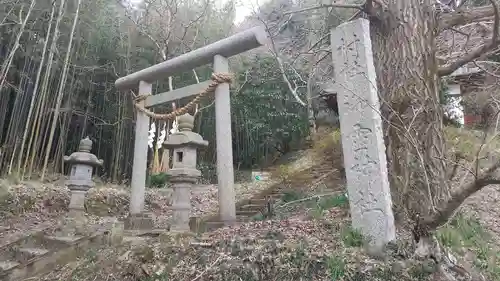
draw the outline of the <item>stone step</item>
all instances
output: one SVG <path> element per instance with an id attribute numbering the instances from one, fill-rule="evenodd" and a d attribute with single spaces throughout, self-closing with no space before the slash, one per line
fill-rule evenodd
<path id="1" fill-rule="evenodd" d="M 21 248 L 17 250 L 16 256 L 16 260 L 22 263 L 25 263 L 37 257 L 43 256 L 49 252 L 49 250 L 41 248 Z"/>
<path id="2" fill-rule="evenodd" d="M 216 230 L 216 229 L 224 227 L 224 223 L 220 221 L 207 221 L 203 223 L 203 232 L 208 232 Z M 255 215 L 255 213 L 254 212 L 252 216 L 250 216 L 237 215 L 236 219 L 237 221 L 238 222 L 250 222 L 253 215 Z"/>
<path id="3" fill-rule="evenodd" d="M 261 210 L 257 211 L 241 211 L 237 210 L 236 213 L 237 217 L 242 216 L 246 217 L 255 215 L 256 214 Z"/>
<path id="4" fill-rule="evenodd" d="M 38 232 L 34 233 L 32 232 L 27 235 L 23 236 L 4 244 L 0 248 L 0 261 L 16 260 L 18 253 L 18 249 L 23 248 L 39 248 L 43 239 L 43 232 Z"/>
<path id="5" fill-rule="evenodd" d="M 6 271 L 10 270 L 19 265 L 20 265 L 20 263 L 16 261 L 0 261 L 0 273 L 4 271 Z"/>
<path id="6" fill-rule="evenodd" d="M 129 236 L 124 236 L 123 239 L 123 243 L 127 243 L 134 247 L 134 246 L 138 246 L 147 244 L 148 240 L 148 238 L 147 237 Z"/>
<path id="7" fill-rule="evenodd" d="M 0 249 L 0 261 L 4 261 L 13 260 L 15 259 L 16 250 L 15 252 L 15 246 L 13 247 L 7 247 Z"/>
<path id="8" fill-rule="evenodd" d="M 63 248 L 73 245 L 77 243 L 85 237 L 81 236 L 49 236 L 47 235 L 43 237 L 43 243 L 42 241 L 43 246 L 49 249 L 57 250 Z"/>
<path id="9" fill-rule="evenodd" d="M 265 206 L 261 205 L 253 204 L 248 204 L 243 206 L 242 206 L 238 209 L 241 211 L 253 211 L 258 212 Z"/>
<path id="10" fill-rule="evenodd" d="M 251 216 L 245 215 L 237 215 L 236 219 L 237 219 L 238 222 L 247 222 L 251 220 Z M 253 216 L 255 213 L 252 214 L 252 215 Z"/>
<path id="11" fill-rule="evenodd" d="M 250 200 L 249 204 L 252 205 L 256 205 L 265 206 L 267 204 L 267 200 L 265 199 L 250 199 L 249 202 Z"/>
<path id="12" fill-rule="evenodd" d="M 219 221 L 212 221 L 210 222 L 205 222 L 204 225 L 204 231 L 208 232 L 213 231 L 224 226 L 224 223 Z"/>
<path id="13" fill-rule="evenodd" d="M 35 233 L 31 233 L 10 241 L 0 246 L 0 252 L 5 249 L 7 249 L 17 247 L 30 247 L 39 243 L 44 235 L 43 232 L 39 232 Z"/>
<path id="14" fill-rule="evenodd" d="M 73 237 L 48 236 L 44 236 L 38 247 L 26 246 L 17 248 L 16 256 L 21 262 L 16 266 L 10 267 L 0 272 L 0 280 L 5 281 L 16 281 L 28 279 L 34 276 L 46 273 L 58 266 L 64 265 L 84 254 L 88 249 L 101 244 L 104 242 L 106 232 L 98 232 L 86 237 L 77 236 Z M 47 245 L 50 247 L 45 247 L 40 245 Z"/>
<path id="15" fill-rule="evenodd" d="M 280 189 L 277 189 L 273 190 L 266 194 L 273 195 L 271 194 L 276 194 L 281 195 L 283 192 L 284 191 Z"/>
<path id="16" fill-rule="evenodd" d="M 9 235 L 3 239 L 0 243 L 0 250 L 11 246 L 14 245 L 22 246 L 23 245 L 27 242 L 36 241 L 44 235 L 44 231 L 48 230 L 51 227 L 46 223 L 42 223 L 42 224 L 31 229 L 27 231 L 23 231 L 22 235 L 16 234 L 15 233 L 11 236 L 9 238 Z"/>
<path id="17" fill-rule="evenodd" d="M 201 248 L 209 248 L 213 247 L 213 243 L 209 242 L 190 242 L 190 246 Z"/>

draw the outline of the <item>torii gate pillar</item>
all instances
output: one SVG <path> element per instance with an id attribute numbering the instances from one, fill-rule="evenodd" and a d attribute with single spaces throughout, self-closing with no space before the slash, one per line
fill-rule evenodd
<path id="1" fill-rule="evenodd" d="M 127 90 L 139 87 L 139 95 L 151 93 L 152 85 L 154 81 L 168 77 L 184 71 L 188 71 L 200 66 L 210 63 L 214 63 L 214 72 L 228 72 L 229 70 L 227 58 L 264 45 L 269 41 L 267 34 L 264 27 L 255 27 L 239 33 L 206 46 L 118 79 L 114 85 L 120 90 Z M 226 224 L 231 224 L 236 221 L 234 181 L 231 123 L 230 98 L 229 85 L 225 83 L 217 86 L 215 93 L 217 162 L 219 198 L 219 207 L 220 219 Z M 131 183 L 130 216 L 126 227 L 132 229 L 151 228 L 150 223 L 134 222 L 132 221 L 147 219 L 144 215 L 144 200 L 147 163 L 147 133 L 150 119 L 143 112 L 136 112 L 136 121 L 133 170 Z M 195 89 L 204 89 L 211 81 L 205 81 L 185 88 L 150 96 L 143 101 L 145 107 L 149 107 L 157 105 L 173 100 L 197 94 L 197 92 L 189 92 Z"/>

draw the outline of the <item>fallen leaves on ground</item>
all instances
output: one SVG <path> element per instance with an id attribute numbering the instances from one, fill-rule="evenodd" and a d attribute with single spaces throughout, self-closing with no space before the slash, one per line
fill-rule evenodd
<path id="1" fill-rule="evenodd" d="M 108 247 L 101 249 L 90 257 L 73 266 L 69 265 L 59 271 L 45 277 L 44 281 L 54 281 L 63 276 L 79 276 L 73 280 L 83 281 L 100 280 L 118 281 L 147 280 L 177 280 L 181 281 L 222 280 L 351 280 L 361 281 L 392 280 L 416 280 L 409 275 L 409 267 L 399 272 L 393 272 L 392 265 L 397 261 L 393 258 L 383 261 L 376 260 L 367 256 L 362 247 L 345 244 L 344 230 L 350 223 L 345 209 L 333 208 L 324 212 L 322 220 L 307 220 L 300 214 L 281 220 L 250 222 L 231 227 L 226 227 L 200 237 L 184 234 L 166 233 L 157 238 L 136 241 L 133 245 L 122 246 L 113 250 Z"/>

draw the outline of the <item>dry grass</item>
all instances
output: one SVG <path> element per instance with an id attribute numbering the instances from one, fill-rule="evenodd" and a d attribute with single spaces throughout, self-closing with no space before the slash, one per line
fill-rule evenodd
<path id="1" fill-rule="evenodd" d="M 461 258 L 462 264 L 468 271 L 472 271 L 481 272 L 491 280 L 497 281 L 500 280 L 500 257 L 498 253 L 498 245 L 489 232 L 483 227 L 478 219 L 462 214 L 458 214 L 449 224 L 439 230 L 437 235 L 442 244 L 454 253 Z"/>
<path id="2" fill-rule="evenodd" d="M 368 257 L 363 249 L 364 239 L 357 231 L 351 229 L 344 203 L 338 201 L 334 204 L 323 204 L 323 211 L 318 216 L 311 219 L 305 219 L 301 213 L 288 215 L 290 217 L 277 220 L 255 221 L 231 228 L 220 229 L 202 238 L 189 235 L 166 234 L 158 238 L 151 238 L 135 245 L 123 245 L 118 248 L 104 247 L 98 250 L 90 251 L 85 257 L 54 272 L 41 279 L 45 281 L 72 280 L 84 281 L 103 280 L 115 281 L 192 280 L 235 280 L 253 281 L 276 280 L 326 280 L 363 281 L 406 281 L 429 280 L 431 273 L 423 272 L 421 261 L 408 261 L 402 270 L 396 269 L 395 264 L 401 264 L 391 253 L 384 262 Z"/>
<path id="3" fill-rule="evenodd" d="M 500 137 L 490 134 L 486 136 L 480 131 L 470 130 L 452 127 L 446 127 L 444 131 L 447 143 L 449 149 L 448 153 L 450 157 L 458 152 L 466 161 L 473 162 L 478 155 L 477 152 L 481 149 L 480 157 L 485 157 L 489 158 L 500 155 Z"/>
<path id="4" fill-rule="evenodd" d="M 322 131 L 318 131 L 313 139 L 311 148 L 306 149 L 302 155 L 302 157 L 296 161 L 270 169 L 272 178 L 285 182 L 300 182 L 304 184 L 314 182 L 319 176 L 332 171 L 339 171 L 343 169 L 343 163 L 340 131 L 338 130 L 327 128 L 323 128 Z"/>
<path id="5" fill-rule="evenodd" d="M 282 182 L 287 192 L 278 204 L 289 204 L 280 208 L 277 216 L 268 220 L 253 221 L 236 227 L 220 229 L 203 237 L 186 236 L 178 237 L 169 235 L 153 238 L 136 245 L 127 244 L 116 247 L 105 246 L 97 250 L 90 250 L 86 256 L 51 273 L 40 280 L 52 281 L 67 280 L 83 281 L 106 280 L 134 281 L 173 280 L 241 280 L 245 281 L 270 280 L 291 280 L 396 281 L 414 281 L 435 280 L 434 265 L 428 261 L 417 261 L 408 256 L 400 257 L 401 252 L 409 250 L 406 244 L 397 245 L 396 250 L 389 250 L 384 262 L 370 258 L 363 249 L 364 239 L 359 233 L 349 227 L 348 203 L 343 194 L 345 188 L 337 170 L 342 170 L 342 151 L 339 131 L 326 130 L 316 134 L 312 147 L 305 151 L 299 160 L 272 169 L 272 183 Z M 486 273 L 495 281 L 500 276 L 495 252 L 489 245 L 496 242 L 484 236 L 483 228 L 468 218 L 460 218 L 439 231 L 439 237 L 443 243 L 458 253 L 458 258 L 468 260 L 470 251 L 474 252 L 473 265 Z M 481 134 L 453 128 L 446 128 L 446 135 L 450 148 L 450 154 L 460 151 L 472 158 L 482 139 Z M 500 142 L 493 139 L 485 150 L 496 153 L 500 148 Z M 252 188 L 248 185 L 243 188 L 241 194 L 247 196 Z M 325 196 L 313 196 L 329 192 L 333 193 Z M 260 183 L 259 190 L 265 188 L 266 184 Z M 469 251 L 460 251 L 469 246 Z"/>

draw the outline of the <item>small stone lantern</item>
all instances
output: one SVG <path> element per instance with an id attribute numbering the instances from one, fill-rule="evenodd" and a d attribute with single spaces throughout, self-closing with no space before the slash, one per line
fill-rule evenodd
<path id="1" fill-rule="evenodd" d="M 90 153 L 92 146 L 92 141 L 87 137 L 79 142 L 79 151 L 73 153 L 69 156 L 64 156 L 64 161 L 71 166 L 69 178 L 66 182 L 66 184 L 71 191 L 71 199 L 69 207 L 71 213 L 75 215 L 82 215 L 84 212 L 84 205 L 86 192 L 95 185 L 92 180 L 93 168 L 97 166 L 102 166 L 103 160 L 98 159 L 95 155 Z"/>
<path id="2" fill-rule="evenodd" d="M 201 176 L 201 172 L 196 169 L 197 153 L 197 148 L 204 148 L 208 146 L 208 142 L 204 140 L 200 135 L 192 131 L 194 124 L 194 117 L 187 113 L 178 117 L 178 132 L 170 135 L 164 143 L 164 147 L 173 151 L 173 156 L 172 167 L 167 173 L 170 177 L 173 189 L 172 201 L 173 217 L 171 231 L 186 232 L 190 231 L 189 223 L 189 219 L 191 207 L 190 196 L 192 187 Z"/>

